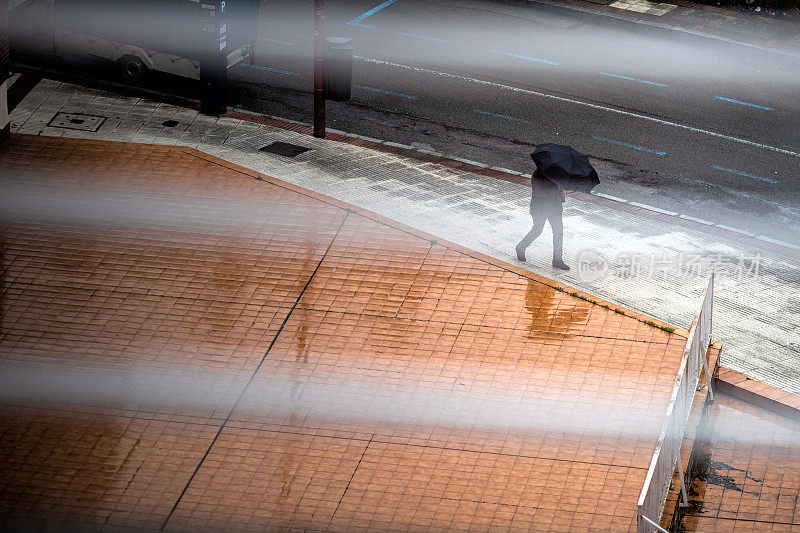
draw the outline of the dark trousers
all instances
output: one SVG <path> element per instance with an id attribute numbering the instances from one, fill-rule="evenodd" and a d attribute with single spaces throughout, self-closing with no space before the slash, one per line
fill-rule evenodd
<path id="1" fill-rule="evenodd" d="M 546 221 L 549 221 L 553 234 L 553 259 L 558 260 L 562 259 L 563 247 L 563 223 L 562 218 L 563 208 L 561 202 L 557 201 L 534 207 L 531 214 L 533 221 L 531 230 L 523 237 L 522 241 L 518 244 L 518 248 L 524 251 L 542 232 Z"/>

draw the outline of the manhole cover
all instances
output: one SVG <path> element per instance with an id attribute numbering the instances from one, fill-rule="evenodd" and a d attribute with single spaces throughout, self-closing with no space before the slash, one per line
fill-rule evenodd
<path id="1" fill-rule="evenodd" d="M 262 151 L 278 155 L 289 157 L 294 157 L 311 149 L 309 148 L 288 143 L 277 141 L 259 149 Z"/>
<path id="2" fill-rule="evenodd" d="M 75 113 L 70 113 L 58 112 L 47 125 L 52 127 L 92 132 L 97 132 L 104 122 L 107 117 Z"/>

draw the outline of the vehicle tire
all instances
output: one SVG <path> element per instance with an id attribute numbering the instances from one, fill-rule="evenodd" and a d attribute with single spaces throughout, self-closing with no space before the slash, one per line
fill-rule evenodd
<path id="1" fill-rule="evenodd" d="M 119 59 L 119 64 L 122 76 L 129 81 L 133 81 L 141 79 L 149 69 L 140 58 L 134 55 L 125 55 Z"/>

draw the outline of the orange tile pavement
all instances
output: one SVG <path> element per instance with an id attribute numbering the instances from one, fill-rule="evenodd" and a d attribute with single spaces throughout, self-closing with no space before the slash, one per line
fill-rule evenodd
<path id="1" fill-rule="evenodd" d="M 696 482 L 690 510 L 682 519 L 683 531 L 710 532 L 762 531 L 797 533 L 800 529 L 800 421 L 779 415 L 726 394 L 718 394 L 710 412 L 707 430 L 708 444 L 700 460 L 700 474 Z"/>
<path id="2" fill-rule="evenodd" d="M 635 525 L 635 509 L 686 339 L 642 322 L 648 318 L 627 310 L 622 314 L 568 294 L 572 289 L 328 198 L 218 160 L 191 149 L 17 135 L 0 148 L 2 187 L 18 204 L 5 215 L 2 231 L 2 322 L 0 340 L 0 521 L 10 528 L 165 529 L 170 531 L 296 529 L 318 530 L 527 529 L 546 531 L 629 530 Z"/>

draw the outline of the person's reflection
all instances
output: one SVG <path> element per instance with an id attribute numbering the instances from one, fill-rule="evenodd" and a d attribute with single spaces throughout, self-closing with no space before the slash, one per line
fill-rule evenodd
<path id="1" fill-rule="evenodd" d="M 295 352 L 295 361 L 305 363 L 309 362 L 307 353 L 308 349 L 308 311 L 305 306 L 299 305 L 295 310 L 295 315 L 299 321 L 299 325 L 297 335 L 297 344 Z M 304 243 L 304 264 L 309 268 L 313 268 L 312 261 L 316 239 L 312 238 L 307 239 Z M 302 291 L 306 281 L 301 276 L 298 280 L 298 292 Z M 311 294 L 313 280 L 305 290 Z"/>
<path id="2" fill-rule="evenodd" d="M 283 439 L 273 444 L 269 451 L 270 457 L 278 457 L 278 462 L 276 475 L 271 481 L 269 488 L 271 502 L 274 506 L 271 512 L 271 519 L 282 529 L 288 527 L 297 509 L 297 505 L 303 495 L 303 487 L 297 492 L 295 484 L 300 464 L 299 459 L 295 450 L 303 448 L 303 437 L 283 434 Z M 278 493 L 274 494 L 275 489 L 279 489 Z"/>
<path id="3" fill-rule="evenodd" d="M 540 176 L 537 170 L 532 173 L 531 182 L 532 191 L 530 206 L 530 211 L 533 221 L 531 230 L 527 233 L 516 247 L 516 253 L 518 260 L 522 262 L 526 262 L 525 251 L 536 238 L 542 233 L 545 223 L 549 220 L 553 235 L 553 255 L 552 266 L 564 270 L 570 270 L 569 266 L 565 264 L 562 257 L 563 251 L 563 224 L 562 217 L 565 198 L 563 189 L 553 182 Z"/>
<path id="4" fill-rule="evenodd" d="M 309 344 L 308 335 L 308 328 L 309 312 L 306 305 L 300 304 L 293 310 L 292 317 L 299 322 L 295 335 L 294 354 L 295 363 L 307 364 Z M 307 377 L 303 377 L 299 364 L 293 371 L 291 376 L 288 421 L 291 426 L 299 427 L 300 421 L 298 411 L 302 409 L 302 396 Z M 305 268 L 312 272 L 315 265 L 312 263 L 316 241 L 314 233 L 303 244 L 303 257 Z M 305 277 L 299 276 L 296 285 L 298 294 L 302 291 L 307 281 Z M 313 280 L 306 288 L 306 293 L 311 295 Z"/>
<path id="5" fill-rule="evenodd" d="M 280 475 L 281 487 L 280 494 L 281 498 L 286 498 L 290 496 L 292 488 L 292 485 L 296 478 L 297 461 L 296 461 L 295 455 L 288 446 L 283 456 L 283 459 L 280 466 Z"/>
<path id="6" fill-rule="evenodd" d="M 295 351 L 295 362 L 302 363 L 308 363 L 308 311 L 303 308 L 297 308 L 296 311 L 297 316 L 300 323 L 297 334 L 297 343 Z"/>
<path id="7" fill-rule="evenodd" d="M 574 332 L 581 326 L 587 324 L 592 304 L 569 296 L 549 286 L 528 278 L 528 285 L 526 290 L 525 307 L 531 314 L 531 323 L 529 327 L 529 338 L 537 337 L 568 334 Z"/>

